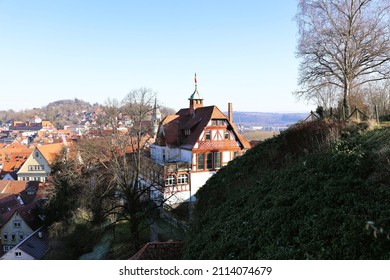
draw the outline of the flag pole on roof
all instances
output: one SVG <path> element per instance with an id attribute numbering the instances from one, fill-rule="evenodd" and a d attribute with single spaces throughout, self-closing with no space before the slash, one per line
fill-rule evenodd
<path id="1" fill-rule="evenodd" d="M 197 81 L 196 74 L 195 72 L 194 78 L 195 86 L 197 86 Z"/>

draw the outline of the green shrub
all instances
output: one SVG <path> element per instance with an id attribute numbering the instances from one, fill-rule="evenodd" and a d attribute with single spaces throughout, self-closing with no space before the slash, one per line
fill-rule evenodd
<path id="1" fill-rule="evenodd" d="M 389 170 L 390 172 L 389 150 L 390 129 L 344 134 L 340 124 L 321 123 L 299 125 L 257 146 L 221 170 L 206 183 L 199 191 L 192 224 L 186 241 L 185 258 L 191 259 L 390 259 L 390 241 L 385 238 L 375 238 L 372 233 L 365 229 L 367 221 L 372 221 L 384 228 L 390 228 L 390 211 L 388 207 L 390 201 Z M 318 147 L 314 145 L 318 141 Z"/>

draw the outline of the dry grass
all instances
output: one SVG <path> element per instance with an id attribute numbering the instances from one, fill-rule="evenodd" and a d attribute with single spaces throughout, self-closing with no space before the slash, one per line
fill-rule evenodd
<path id="1" fill-rule="evenodd" d="M 259 141 L 263 141 L 269 138 L 271 138 L 278 135 L 280 133 L 277 131 L 264 131 L 255 130 L 251 131 L 246 131 L 242 134 L 246 139 L 250 141 L 252 140 Z"/>

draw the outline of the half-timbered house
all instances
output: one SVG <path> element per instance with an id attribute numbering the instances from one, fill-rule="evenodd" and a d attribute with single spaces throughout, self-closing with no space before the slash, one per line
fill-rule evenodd
<path id="1" fill-rule="evenodd" d="M 197 88 L 196 78 L 195 80 L 195 90 L 189 99 L 189 107 L 180 110 L 174 115 L 169 115 L 162 120 L 159 127 L 155 143 L 151 147 L 151 157 L 154 162 L 165 167 L 165 175 L 164 197 L 168 199 L 170 204 L 175 204 L 183 202 L 190 202 L 195 200 L 194 195 L 203 184 L 222 167 L 226 165 L 236 157 L 242 155 L 250 146 L 249 142 L 239 133 L 232 119 L 232 104 L 228 103 L 228 115 L 226 115 L 216 106 L 204 106 Z"/>

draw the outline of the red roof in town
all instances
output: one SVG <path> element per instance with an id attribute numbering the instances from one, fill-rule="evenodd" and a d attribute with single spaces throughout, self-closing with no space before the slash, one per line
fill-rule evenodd
<path id="1" fill-rule="evenodd" d="M 150 242 L 145 244 L 143 248 L 134 255 L 130 260 L 177 260 L 181 259 L 182 254 L 184 245 L 183 242 Z"/>
<path id="2" fill-rule="evenodd" d="M 0 193 L 7 194 L 5 193 L 12 194 L 17 194 L 21 192 L 25 189 L 27 185 L 27 181 L 19 181 L 13 180 L 15 181 L 9 180 L 0 180 Z"/>

